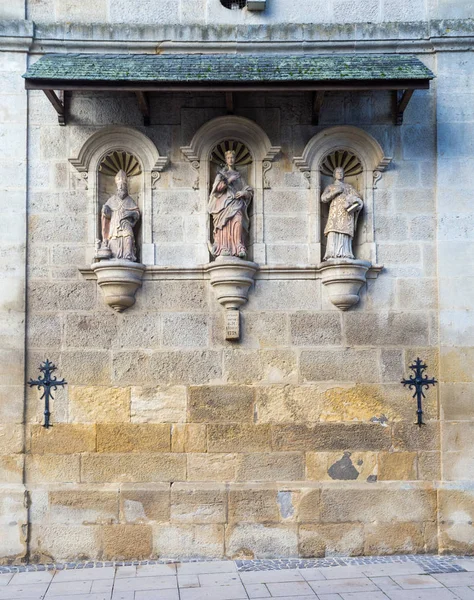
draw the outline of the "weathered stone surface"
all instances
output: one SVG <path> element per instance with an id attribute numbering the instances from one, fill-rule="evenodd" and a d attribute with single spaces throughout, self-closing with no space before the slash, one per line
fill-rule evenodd
<path id="1" fill-rule="evenodd" d="M 125 313 L 117 317 L 117 331 L 116 342 L 119 348 L 157 348 L 161 346 L 162 338 L 161 331 L 162 327 L 161 318 L 157 313 L 129 314 Z"/>
<path id="2" fill-rule="evenodd" d="M 228 424 L 209 424 L 207 428 L 207 440 L 208 452 L 257 452 L 270 451 L 272 448 L 271 430 L 269 425 L 250 425 Z"/>
<path id="3" fill-rule="evenodd" d="M 85 387 L 75 386 L 69 387 L 69 421 L 79 423 L 105 423 L 130 422 L 130 388 L 121 388 L 98 386 Z"/>
<path id="4" fill-rule="evenodd" d="M 65 378 L 69 385 L 82 385 L 89 386 L 110 385 L 110 357 L 108 352 L 104 351 L 99 351 L 77 350 L 75 351 L 66 351 L 61 353 L 61 376 Z"/>
<path id="5" fill-rule="evenodd" d="M 145 484 L 123 484 L 120 488 L 120 513 L 121 519 L 129 523 L 165 522 L 169 521 L 170 513 L 170 484 L 150 483 Z"/>
<path id="6" fill-rule="evenodd" d="M 292 350 L 285 349 L 279 350 L 260 350 L 246 351 L 227 349 L 224 352 L 224 371 L 229 382 L 240 384 L 251 384 L 262 381 L 272 383 L 285 383 L 296 382 L 297 378 L 297 366 L 296 353 Z"/>
<path id="7" fill-rule="evenodd" d="M 273 442 L 274 449 L 286 451 L 294 450 L 313 451 L 348 450 L 373 450 L 388 449 L 391 444 L 391 433 L 389 428 L 382 426 L 378 423 L 320 423 L 312 426 L 298 425 L 275 425 L 272 430 Z"/>
<path id="8" fill-rule="evenodd" d="M 58 523 L 52 524 L 45 523 L 31 526 L 31 560 L 38 562 L 47 562 L 53 560 L 79 560 L 98 559 L 97 537 L 100 526 L 61 524 Z"/>
<path id="9" fill-rule="evenodd" d="M 401 522 L 408 521 L 413 522 L 432 521 L 436 520 L 436 491 L 416 487 L 399 489 L 386 486 L 375 489 L 367 484 L 361 487 L 332 489 L 323 489 L 321 493 L 321 521 L 329 523 L 341 523 L 354 521 L 368 523 L 376 521 L 385 522 Z"/>
<path id="10" fill-rule="evenodd" d="M 319 311 L 321 307 L 321 286 L 320 281 L 275 281 L 257 280 L 255 284 L 255 290 L 250 295 L 247 310 L 263 311 L 270 310 L 275 311 L 286 310 L 290 307 L 295 310 Z"/>
<path id="11" fill-rule="evenodd" d="M 344 315 L 345 321 L 345 334 L 348 345 L 379 345 L 383 346 L 390 345 L 415 345 L 428 344 L 428 333 L 429 325 L 428 316 L 425 312 L 409 313 L 405 312 L 401 313 L 378 313 L 350 312 Z"/>
<path id="12" fill-rule="evenodd" d="M 58 424 L 53 427 L 46 430 L 42 425 L 33 425 L 31 428 L 31 452 L 34 454 L 72 454 L 86 452 L 94 452 L 96 449 L 96 429 L 94 425 L 71 424 Z"/>
<path id="13" fill-rule="evenodd" d="M 440 452 L 418 452 L 418 478 L 421 480 L 441 480 L 441 456 Z"/>
<path id="14" fill-rule="evenodd" d="M 364 541 L 363 526 L 356 523 L 348 523 L 346 524 L 308 524 L 300 525 L 299 530 L 299 552 L 300 556 L 310 558 L 331 555 L 357 556 L 363 553 Z"/>
<path id="15" fill-rule="evenodd" d="M 378 354 L 376 350 L 340 349 L 336 350 L 320 350 L 302 351 L 300 357 L 300 370 L 301 376 L 305 382 L 312 381 L 323 381 L 327 380 L 344 381 L 355 381 L 359 383 L 372 382 L 376 382 L 380 380 L 378 361 Z"/>
<path id="16" fill-rule="evenodd" d="M 410 451 L 421 450 L 425 451 L 432 450 L 440 450 L 440 442 L 439 423 L 435 422 L 427 422 L 422 428 L 414 427 L 411 422 L 394 423 L 393 430 L 393 445 L 395 450 L 403 450 Z"/>
<path id="17" fill-rule="evenodd" d="M 474 347 L 445 348 L 441 349 L 440 360 L 440 369 L 443 382 L 448 382 L 465 383 L 474 382 L 474 376 L 470 367 L 474 358 Z"/>
<path id="18" fill-rule="evenodd" d="M 291 385 L 279 386 L 270 386 L 258 387 L 256 391 L 256 403 L 255 412 L 257 423 L 302 423 L 315 422 L 320 420 L 323 408 L 324 393 L 326 388 L 321 386 L 312 386 L 308 385 L 302 386 Z"/>
<path id="19" fill-rule="evenodd" d="M 224 556 L 224 526 L 219 524 L 161 524 L 153 527 L 153 546 L 154 552 L 157 556 L 178 558 L 185 556 L 191 558 L 198 557 L 219 558 Z"/>
<path id="20" fill-rule="evenodd" d="M 392 452 L 394 453 L 380 452 L 378 460 L 378 480 L 382 481 L 399 480 L 413 480 L 417 479 L 417 452 Z"/>
<path id="21" fill-rule="evenodd" d="M 213 481 L 218 482 L 235 481 L 236 477 L 237 469 L 241 459 L 238 454 L 227 454 L 215 453 L 211 454 L 203 453 L 190 453 L 186 455 L 187 463 L 187 479 L 190 481 Z"/>
<path id="22" fill-rule="evenodd" d="M 341 344 L 342 339 L 341 322 L 341 314 L 337 313 L 297 313 L 290 316 L 290 331 L 292 343 L 297 346 L 314 346 L 337 345 Z"/>
<path id="23" fill-rule="evenodd" d="M 196 281 L 144 281 L 141 295 L 137 300 L 137 307 L 142 306 L 147 309 L 162 311 L 203 311 L 207 310 L 208 300 L 207 301 L 208 290 L 206 282 Z"/>
<path id="24" fill-rule="evenodd" d="M 131 387 L 131 422 L 136 423 L 183 423 L 186 419 L 186 388 L 183 386 L 160 386 L 156 387 Z"/>
<path id="25" fill-rule="evenodd" d="M 125 482 L 152 482 L 183 481 L 186 477 L 186 456 L 181 454 L 153 453 L 135 454 L 85 454 L 81 460 L 81 481 L 88 482 L 104 483 Z"/>
<path id="26" fill-rule="evenodd" d="M 102 350 L 109 349 L 116 335 L 117 327 L 117 316 L 114 314 L 73 314 L 65 314 L 64 346 L 67 348 L 94 348 Z"/>
<path id="27" fill-rule="evenodd" d="M 344 480 L 364 481 L 377 477 L 377 454 L 373 452 L 306 452 L 306 478 L 310 480 L 321 481 Z"/>
<path id="28" fill-rule="evenodd" d="M 61 323 L 58 315 L 42 314 L 32 314 L 28 320 L 27 331 L 28 343 L 31 347 L 40 348 L 52 346 L 57 347 L 61 344 Z"/>
<path id="29" fill-rule="evenodd" d="M 321 490 L 317 488 L 315 489 L 302 489 L 302 493 L 299 502 L 297 513 L 297 520 L 301 523 L 315 523 L 320 521 L 320 500 Z"/>
<path id="30" fill-rule="evenodd" d="M 45 454 L 43 455 L 27 455 L 25 458 L 25 478 L 27 483 L 80 482 L 80 459 L 79 455 L 71 455 Z"/>
<path id="31" fill-rule="evenodd" d="M 143 560 L 152 556 L 152 526 L 143 524 L 115 524 L 100 527 L 100 538 L 101 556 L 103 560 Z"/>
<path id="32" fill-rule="evenodd" d="M 304 457 L 303 453 L 295 452 L 274 452 L 270 453 L 263 453 L 243 454 L 237 468 L 237 481 L 293 481 L 304 479 Z"/>
<path id="33" fill-rule="evenodd" d="M 181 351 L 156 352 L 151 355 L 150 360 L 150 364 L 151 378 L 154 384 L 185 384 L 194 385 L 211 384 L 220 382 L 222 374 L 221 359 L 221 353 L 213 350 L 183 350 Z M 135 379 L 135 384 L 141 380 Z"/>
<path id="34" fill-rule="evenodd" d="M 94 309 L 96 302 L 97 285 L 94 281 L 84 282 L 67 282 L 56 283 L 35 281 L 29 284 L 28 303 L 28 308 L 33 313 L 38 312 L 70 310 L 89 310 Z"/>
<path id="35" fill-rule="evenodd" d="M 241 346 L 262 348 L 279 346 L 283 346 L 287 344 L 288 334 L 288 320 L 286 314 L 280 314 L 276 320 L 273 313 L 259 313 L 245 312 L 241 315 L 243 332 Z"/>
<path id="36" fill-rule="evenodd" d="M 267 487 L 261 484 L 232 484 L 229 490 L 228 497 L 228 519 L 229 523 L 250 522 L 264 523 L 269 522 L 279 522 L 280 518 L 280 514 L 277 502 L 277 490 L 273 484 Z"/>
<path id="37" fill-rule="evenodd" d="M 11 423 L 0 424 L 0 455 L 7 455 L 19 453 L 23 452 L 23 426 L 19 424 L 16 425 Z"/>
<path id="38" fill-rule="evenodd" d="M 439 489 L 439 513 L 440 535 L 439 543 L 441 552 L 448 553 L 450 552 L 471 553 L 470 546 L 472 543 L 472 536 L 474 532 L 473 520 L 474 510 L 474 495 L 471 489 L 462 489 L 462 486 L 456 486 L 452 489 Z"/>
<path id="39" fill-rule="evenodd" d="M 255 523 L 240 523 L 226 527 L 226 554 L 230 557 L 235 559 L 240 558 L 259 558 L 296 556 L 298 551 L 297 535 L 296 526 Z"/>
<path id="40" fill-rule="evenodd" d="M 387 523 L 380 524 L 374 523 L 365 524 L 364 529 L 365 540 L 364 543 L 364 553 L 368 555 L 403 554 L 411 554 L 431 552 L 435 552 L 438 547 L 432 545 L 432 541 L 429 535 L 425 536 L 425 530 L 430 531 L 423 523 L 408 523 L 391 524 Z"/>
<path id="41" fill-rule="evenodd" d="M 208 345 L 209 338 L 208 325 L 208 318 L 206 315 L 194 314 L 176 314 L 163 317 L 163 345 L 174 347 L 204 347 Z"/>
<path id="42" fill-rule="evenodd" d="M 0 481 L 7 484 L 10 483 L 22 483 L 24 462 L 25 458 L 24 455 L 17 454 L 15 455 L 6 455 L 0 457 Z"/>
<path id="43" fill-rule="evenodd" d="M 171 435 L 171 446 L 172 452 L 194 452 L 198 453 L 207 451 L 207 426 L 204 424 L 198 424 L 193 423 L 189 424 L 176 424 L 172 426 Z"/>
<path id="44" fill-rule="evenodd" d="M 188 421 L 195 422 L 252 422 L 253 418 L 253 408 L 255 392 L 253 388 L 244 386 L 204 386 L 200 387 L 191 387 L 189 391 Z"/>
<path id="45" fill-rule="evenodd" d="M 48 517 L 51 523 L 68 523 L 74 525 L 82 524 L 85 525 L 90 524 L 111 523 L 118 522 L 118 489 L 114 490 L 83 489 L 83 485 L 72 488 L 68 487 L 64 489 L 59 489 L 49 492 L 49 510 Z"/>
<path id="46" fill-rule="evenodd" d="M 171 513 L 170 518 L 171 522 L 182 523 L 227 523 L 227 494 L 226 487 L 222 485 L 210 483 L 177 483 L 172 485 L 171 490 Z"/>
<path id="47" fill-rule="evenodd" d="M 97 424 L 97 452 L 117 453 L 134 452 L 169 452 L 171 448 L 171 426 L 168 424 L 137 424 L 125 423 L 121 424 Z"/>

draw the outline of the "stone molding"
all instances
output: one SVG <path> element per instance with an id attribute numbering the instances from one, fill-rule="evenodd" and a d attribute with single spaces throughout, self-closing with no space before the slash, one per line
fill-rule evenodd
<path id="1" fill-rule="evenodd" d="M 112 151 L 125 151 L 136 156 L 142 166 L 142 191 L 143 195 L 142 218 L 142 255 L 145 261 L 154 264 L 154 252 L 152 240 L 152 188 L 156 186 L 162 172 L 169 162 L 168 157 L 161 155 L 153 142 L 145 135 L 132 127 L 118 126 L 110 126 L 101 129 L 90 136 L 82 146 L 77 156 L 69 159 L 83 181 L 89 193 L 89 215 L 93 215 L 93 221 L 88 223 L 88 243 L 91 263 L 93 258 L 99 218 L 98 209 L 98 169 L 104 157 Z"/>

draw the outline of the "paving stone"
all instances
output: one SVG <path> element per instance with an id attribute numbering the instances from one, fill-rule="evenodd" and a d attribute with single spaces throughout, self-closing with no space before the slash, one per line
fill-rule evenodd
<path id="1" fill-rule="evenodd" d="M 460 600 L 474 600 L 474 589 L 467 587 L 457 587 L 453 590 L 457 597 L 458 596 Z"/>
<path id="2" fill-rule="evenodd" d="M 453 592 L 445 588 L 438 589 L 426 589 L 393 591 L 386 594 L 391 600 L 459 600 Z"/>
<path id="3" fill-rule="evenodd" d="M 177 588 L 177 578 L 174 576 L 162 576 L 154 577 L 150 576 L 150 577 L 139 577 L 115 580 L 114 590 L 121 591 L 130 591 L 153 590 L 170 589 Z"/>
<path id="4" fill-rule="evenodd" d="M 301 569 L 300 572 L 304 579 L 308 581 L 312 581 L 325 580 L 326 578 L 321 569 L 315 568 L 310 568 L 306 569 Z"/>
<path id="5" fill-rule="evenodd" d="M 244 586 L 248 595 L 250 599 L 266 598 L 270 597 L 270 592 L 265 584 L 248 584 Z"/>
<path id="6" fill-rule="evenodd" d="M 25 599 L 32 600 L 42 600 L 48 587 L 48 584 L 36 584 L 31 585 L 8 585 L 0 588 L 0 600 L 21 600 Z"/>
<path id="7" fill-rule="evenodd" d="M 58 571 L 54 577 L 54 583 L 57 583 L 71 581 L 77 581 L 79 580 L 86 581 L 90 580 L 114 578 L 115 572 L 115 567 L 105 567 L 98 569 L 64 570 Z"/>
<path id="8" fill-rule="evenodd" d="M 139 591 L 135 592 L 135 596 L 134 600 L 179 600 L 179 593 L 177 589 L 175 590 L 161 590 Z"/>
<path id="9" fill-rule="evenodd" d="M 283 570 L 281 571 L 259 571 L 240 573 L 241 580 L 244 584 L 257 583 L 272 583 L 305 581 L 303 577 L 299 571 L 291 570 Z"/>
<path id="10" fill-rule="evenodd" d="M 213 562 L 183 563 L 177 565 L 178 575 L 202 574 L 229 573 L 236 572 L 237 568 L 234 562 L 230 561 L 217 561 Z"/>
<path id="11" fill-rule="evenodd" d="M 20 585 L 25 584 L 29 585 L 39 583 L 48 583 L 52 580 L 54 575 L 54 571 L 37 571 L 35 572 L 29 572 L 17 573 L 11 578 L 10 585 Z"/>
<path id="12" fill-rule="evenodd" d="M 155 565 L 144 565 L 136 567 L 136 577 L 163 576 L 176 575 L 176 564 L 172 563 L 163 565 L 159 564 Z"/>
<path id="13" fill-rule="evenodd" d="M 441 583 L 429 575 L 405 575 L 403 576 L 392 576 L 393 580 L 403 589 L 433 588 L 437 588 L 442 587 Z"/>
<path id="14" fill-rule="evenodd" d="M 348 579 L 362 577 L 364 576 L 360 567 L 358 566 L 343 566 L 339 567 L 333 567 L 326 569 L 322 572 L 325 578 L 330 580 L 337 579 Z"/>
<path id="15" fill-rule="evenodd" d="M 414 574 L 419 574 L 423 573 L 423 568 L 414 563 L 408 562 L 407 563 L 397 564 L 376 564 L 363 566 L 361 570 L 364 575 L 371 577 L 380 577 L 385 575 L 390 577 L 392 576 Z"/>
<path id="16" fill-rule="evenodd" d="M 200 584 L 198 575 L 178 575 L 178 588 L 196 587 L 200 587 Z"/>
<path id="17" fill-rule="evenodd" d="M 85 594 L 91 592 L 92 582 L 90 579 L 85 581 L 75 581 L 73 585 L 68 582 L 52 582 L 48 589 L 47 597 L 64 597 L 71 593 L 71 589 L 74 589 L 75 592 Z"/>
<path id="18" fill-rule="evenodd" d="M 463 573 L 453 573 L 437 574 L 433 574 L 433 578 L 445 586 L 449 587 L 453 587 L 474 586 L 474 572 L 467 572 Z"/>
<path id="19" fill-rule="evenodd" d="M 312 589 L 308 583 L 304 582 L 294 581 L 295 582 L 279 583 L 268 583 L 267 587 L 273 597 L 295 596 L 309 596 L 313 593 Z"/>
<path id="20" fill-rule="evenodd" d="M 238 585 L 234 585 L 210 587 L 192 588 L 186 588 L 180 591 L 181 600 L 238 600 L 247 598 L 246 592 L 243 586 L 240 584 Z"/>
<path id="21" fill-rule="evenodd" d="M 216 586 L 225 585 L 240 584 L 241 582 L 240 577 L 238 573 L 219 573 L 215 574 L 203 574 L 197 575 L 201 586 Z"/>
<path id="22" fill-rule="evenodd" d="M 317 594 L 332 593 L 341 593 L 339 594 L 354 592 L 364 592 L 379 591 L 377 587 L 367 578 L 354 578 L 352 579 L 336 579 L 329 581 L 318 581 L 310 582 L 311 587 Z"/>
<path id="23" fill-rule="evenodd" d="M 7 573 L 3 574 L 0 574 L 0 586 L 6 586 L 11 580 L 13 576 L 13 574 Z"/>
<path id="24" fill-rule="evenodd" d="M 136 576 L 137 568 L 137 566 L 119 566 L 116 570 L 116 574 L 115 579 L 129 578 L 134 577 Z"/>
<path id="25" fill-rule="evenodd" d="M 461 560 L 457 561 L 457 564 L 467 571 L 474 571 L 474 559 L 463 559 L 465 560 Z"/>
<path id="26" fill-rule="evenodd" d="M 363 592 L 347 593 L 343 593 L 342 596 L 343 600 L 387 600 L 387 596 L 382 592 L 378 591 L 376 592 Z"/>
<path id="27" fill-rule="evenodd" d="M 390 577 L 370 577 L 370 580 L 379 588 L 384 592 L 395 590 L 401 590 L 400 586 Z"/>

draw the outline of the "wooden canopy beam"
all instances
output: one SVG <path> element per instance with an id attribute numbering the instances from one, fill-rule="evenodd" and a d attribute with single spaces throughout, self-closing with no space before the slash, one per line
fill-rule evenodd
<path id="1" fill-rule="evenodd" d="M 324 99 L 325 91 L 319 91 L 313 92 L 313 96 L 312 119 L 312 125 L 316 127 L 319 123 L 320 114 Z"/>
<path id="2" fill-rule="evenodd" d="M 64 126 L 66 125 L 65 105 L 64 96 L 65 95 L 63 90 L 59 90 L 59 97 L 54 90 L 48 89 L 43 89 L 46 96 L 56 111 L 57 112 L 59 125 Z"/>
<path id="3" fill-rule="evenodd" d="M 226 92 L 225 94 L 226 100 L 226 104 L 227 114 L 231 115 L 234 114 L 234 97 L 233 92 Z"/>
<path id="4" fill-rule="evenodd" d="M 150 126 L 150 111 L 149 98 L 147 93 L 143 91 L 136 91 L 135 93 L 137 98 L 139 109 L 143 116 L 143 122 L 145 126 Z"/>
<path id="5" fill-rule="evenodd" d="M 403 124 L 403 120 L 404 112 L 414 92 L 414 89 L 407 89 L 403 91 L 396 90 L 394 93 L 394 104 L 395 110 L 394 121 L 395 125 L 400 126 Z"/>

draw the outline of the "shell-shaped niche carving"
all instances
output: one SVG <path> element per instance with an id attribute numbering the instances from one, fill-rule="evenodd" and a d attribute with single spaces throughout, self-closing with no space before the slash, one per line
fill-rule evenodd
<path id="1" fill-rule="evenodd" d="M 236 167 L 248 165 L 252 162 L 252 157 L 248 148 L 241 142 L 233 140 L 226 140 L 216 145 L 211 153 L 211 162 L 220 166 L 224 166 L 226 164 L 225 157 L 225 152 L 233 150 L 236 155 L 235 165 Z"/>
<path id="2" fill-rule="evenodd" d="M 363 169 L 362 165 L 358 157 L 354 154 L 345 150 L 337 150 L 326 156 L 321 165 L 321 174 L 332 177 L 334 170 L 339 167 L 343 167 L 346 178 L 347 177 L 355 176 L 362 173 Z"/>
<path id="3" fill-rule="evenodd" d="M 122 169 L 127 175 L 127 177 L 132 177 L 141 174 L 142 170 L 139 162 L 135 156 L 125 151 L 114 151 L 104 157 L 99 167 L 99 172 L 105 175 L 114 176 Z"/>

